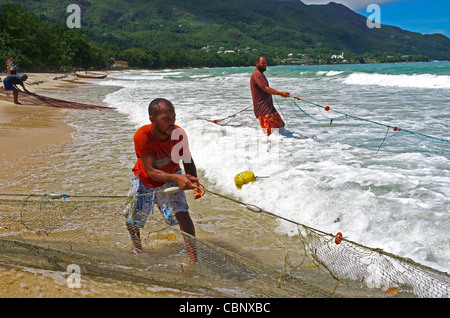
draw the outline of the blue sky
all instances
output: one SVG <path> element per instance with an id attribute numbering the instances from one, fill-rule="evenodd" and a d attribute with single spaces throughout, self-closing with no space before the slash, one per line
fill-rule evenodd
<path id="1" fill-rule="evenodd" d="M 380 8 L 381 18 L 381 24 L 392 25 L 397 26 L 408 31 L 418 32 L 423 34 L 440 33 L 450 37 L 450 0 L 333 0 L 333 2 L 342 3 L 354 11 L 365 16 L 370 16 L 373 12 L 366 11 L 369 4 L 378 4 Z M 306 4 L 326 4 L 331 0 L 300 0 Z"/>

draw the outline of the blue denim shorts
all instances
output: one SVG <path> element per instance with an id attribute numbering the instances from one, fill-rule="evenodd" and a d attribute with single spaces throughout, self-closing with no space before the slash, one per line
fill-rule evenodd
<path id="1" fill-rule="evenodd" d="M 179 187 L 176 183 L 169 182 L 158 188 L 152 188 L 147 186 L 138 178 L 134 176 L 131 183 L 129 194 L 129 196 L 137 196 L 135 205 L 128 203 L 126 205 L 124 213 L 125 213 L 126 222 L 139 227 L 144 228 L 146 222 L 151 212 L 153 215 L 153 209 L 155 204 L 157 205 L 167 224 L 171 226 L 179 224 L 174 214 L 181 212 L 188 212 L 189 208 L 184 191 L 179 191 L 175 193 L 154 193 L 171 187 Z M 181 170 L 176 173 L 181 174 Z"/>
<path id="2" fill-rule="evenodd" d="M 14 86 L 14 85 L 9 82 L 10 81 L 3 80 L 4 87 L 6 91 L 12 91 L 17 90 Z"/>

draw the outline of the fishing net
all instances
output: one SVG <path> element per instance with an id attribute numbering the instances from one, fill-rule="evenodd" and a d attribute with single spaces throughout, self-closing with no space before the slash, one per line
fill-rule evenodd
<path id="1" fill-rule="evenodd" d="M 370 149 L 375 148 L 377 153 L 382 149 L 390 146 L 399 148 L 404 148 L 417 151 L 424 153 L 432 153 L 445 156 L 448 156 L 450 151 L 450 140 L 440 137 L 433 136 L 399 127 L 356 116 L 339 111 L 328 106 L 324 106 L 298 97 L 292 97 L 290 100 L 296 115 L 310 121 L 310 125 L 320 125 L 320 131 L 336 129 L 337 125 L 342 125 L 346 127 L 353 127 L 352 137 L 342 142 L 361 147 Z M 240 126 L 253 127 L 260 129 L 258 121 L 254 119 L 253 104 L 246 107 L 223 118 L 210 119 L 200 118 L 221 126 L 242 127 Z M 276 102 L 276 109 L 280 114 L 284 121 L 288 130 L 292 130 L 291 123 L 291 119 L 285 116 L 280 105 Z M 336 135 L 343 135 L 342 131 L 337 130 Z M 363 130 L 361 124 L 368 126 Z M 316 136 L 311 137 L 318 141 Z M 309 106 L 308 110 L 305 106 Z"/>
<path id="2" fill-rule="evenodd" d="M 251 126 L 254 121 L 254 117 L 253 104 L 246 107 L 225 117 L 213 119 L 212 120 L 204 118 L 197 118 L 199 119 L 203 119 L 218 125 L 221 126 L 239 127 L 244 126 Z"/>
<path id="3" fill-rule="evenodd" d="M 68 108 L 86 110 L 90 109 L 93 110 L 113 110 L 114 108 L 103 106 L 94 105 L 82 103 L 63 100 L 59 99 L 36 94 L 19 91 L 19 102 L 30 105 L 45 105 L 55 107 L 64 108 Z M 9 101 L 13 102 L 13 95 L 12 91 L 7 91 L 2 87 L 0 87 L 0 99 Z"/>
<path id="4" fill-rule="evenodd" d="M 48 270 L 70 274 L 74 267 L 79 269 L 81 277 L 99 277 L 126 282 L 177 289 L 202 297 L 383 297 L 448 297 L 450 285 L 449 275 L 421 265 L 409 260 L 358 244 L 275 216 L 254 206 L 243 206 L 234 202 L 224 209 L 224 201 L 230 201 L 209 191 L 206 202 L 210 208 L 207 215 L 191 214 L 199 230 L 196 238 L 180 232 L 177 227 L 166 225 L 159 213 L 152 213 L 141 234 L 144 253 L 137 255 L 131 253 L 131 241 L 125 225 L 123 214 L 126 198 L 120 197 L 74 197 L 54 195 L 32 195 L 21 198 L 8 196 L 0 200 L 0 265 Z M 298 236 L 279 235 L 273 230 L 281 222 L 289 222 L 298 227 Z M 225 222 L 219 222 L 226 213 L 226 218 L 247 220 L 235 229 L 226 228 Z M 196 267 L 190 267 L 186 241 L 194 246 L 197 260 Z"/>
<path id="5" fill-rule="evenodd" d="M 384 123 L 378 122 L 374 120 L 360 117 L 349 114 L 298 97 L 292 97 L 293 104 L 300 112 L 300 114 L 310 119 L 314 122 L 318 122 L 330 127 L 334 125 L 338 122 L 345 121 L 346 126 L 358 128 L 354 131 L 361 129 L 360 123 L 367 124 L 370 128 L 370 135 L 380 134 L 380 138 L 372 138 L 362 137 L 360 146 L 370 147 L 371 144 L 377 148 L 377 154 L 381 148 L 389 145 L 398 147 L 401 146 L 410 149 L 414 149 L 426 153 L 426 152 L 435 153 L 441 155 L 448 155 L 450 148 L 450 140 L 444 138 L 433 136 Z M 312 110 L 305 111 L 303 105 L 307 105 L 316 108 L 316 112 L 313 113 Z"/>

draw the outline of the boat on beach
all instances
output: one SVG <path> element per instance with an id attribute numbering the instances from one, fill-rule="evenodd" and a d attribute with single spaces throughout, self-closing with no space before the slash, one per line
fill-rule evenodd
<path id="1" fill-rule="evenodd" d="M 84 75 L 76 73 L 75 72 L 75 76 L 79 77 L 77 78 L 82 78 L 99 79 L 103 79 L 107 77 L 107 75 L 103 74 L 96 74 Z"/>

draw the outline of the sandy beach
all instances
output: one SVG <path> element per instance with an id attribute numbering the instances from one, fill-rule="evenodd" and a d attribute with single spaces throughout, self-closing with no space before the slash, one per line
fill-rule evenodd
<path id="1" fill-rule="evenodd" d="M 32 169 L 37 165 L 42 164 L 45 158 L 29 155 L 35 153 L 38 149 L 61 143 L 67 143 L 72 141 L 71 136 L 75 129 L 64 122 L 65 111 L 61 109 L 52 108 L 45 105 L 32 105 L 23 101 L 21 105 L 17 105 L 12 102 L 13 97 L 11 92 L 10 101 L 0 100 L 0 148 L 1 150 L 0 173 L 3 177 L 10 180 L 16 178 L 17 173 L 32 173 Z M 29 74 L 29 79 L 24 85 L 30 92 L 37 93 L 41 90 L 50 88 L 61 89 L 66 85 L 71 85 L 58 80 L 53 79 L 62 75 L 56 74 Z M 15 189 L 3 189 L 2 192 L 6 192 L 17 190 Z"/>
<path id="2" fill-rule="evenodd" d="M 45 164 L 46 158 L 30 155 L 45 147 L 50 147 L 62 143 L 70 143 L 75 128 L 64 123 L 65 112 L 61 109 L 52 108 L 45 105 L 32 105 L 25 102 L 20 105 L 13 104 L 12 97 L 11 93 L 10 101 L 0 100 L 0 147 L 1 151 L 0 164 L 0 174 L 3 179 L 10 180 L 17 179 L 24 175 L 32 174 L 34 167 Z M 32 271 L 0 266 L 0 296 L 13 298 L 22 297 L 37 297 L 41 296 L 55 297 L 61 294 L 65 289 L 51 288 L 56 292 L 43 294 L 41 289 L 31 287 L 40 284 L 58 286 L 51 282 L 53 274 L 42 271 Z M 28 90 L 34 93 L 38 93 L 43 89 L 60 89 L 69 84 L 60 80 L 54 80 L 61 74 L 36 74 L 28 74 L 29 78 L 25 85 Z M 22 192 L 19 185 L 0 189 L 2 193 L 9 193 L 13 194 Z M 58 278 L 63 280 L 63 275 Z M 66 298 L 71 295 L 65 294 Z M 74 80 L 74 76 L 69 76 Z M 50 283 L 45 283 L 48 279 Z"/>
<path id="3" fill-rule="evenodd" d="M 0 174 L 3 180 L 17 180 L 11 185 L 0 189 L 1 193 L 14 194 L 23 193 L 24 189 L 20 185 L 20 181 L 28 175 L 33 174 L 36 167 L 44 165 L 51 165 L 51 159 L 44 156 L 39 156 L 39 152 L 43 149 L 73 142 L 72 134 L 76 131 L 75 127 L 66 124 L 65 118 L 70 110 L 51 107 L 44 105 L 35 105 L 19 100 L 23 105 L 17 105 L 12 102 L 12 93 L 8 101 L 0 99 Z M 142 288 L 126 284 L 105 294 L 104 291 L 109 282 L 101 279 L 84 279 L 84 290 L 79 290 L 66 288 L 66 279 L 63 273 L 18 268 L 0 265 L 0 297 L 5 298 L 65 297 L 83 297 L 87 294 L 94 298 L 99 287 L 103 292 L 97 297 L 125 297 L 130 296 L 137 297 L 146 296 L 145 287 Z M 65 89 L 75 87 L 83 83 L 72 74 L 28 73 L 29 79 L 24 85 L 30 92 L 39 94 L 43 91 L 53 90 L 62 94 Z"/>
<path id="4" fill-rule="evenodd" d="M 13 180 L 19 174 L 23 176 L 31 173 L 36 165 L 44 164 L 45 158 L 33 155 L 41 149 L 72 142 L 72 134 L 76 131 L 75 127 L 68 125 L 64 120 L 67 115 L 67 109 L 52 107 L 43 103 L 37 105 L 20 99 L 21 106 L 13 103 L 12 91 L 6 100 L 0 98 L 0 147 L 1 151 L 0 174 L 6 179 Z M 27 73 L 28 78 L 24 85 L 30 92 L 46 96 L 49 91 L 54 95 L 63 97 L 65 90 L 82 86 L 85 82 L 73 74 L 51 73 Z M 1 193 L 16 193 L 22 189 L 8 188 L 3 188 Z M 109 75 L 118 71 L 102 72 Z M 1 82 L 6 74 L 0 75 Z"/>

